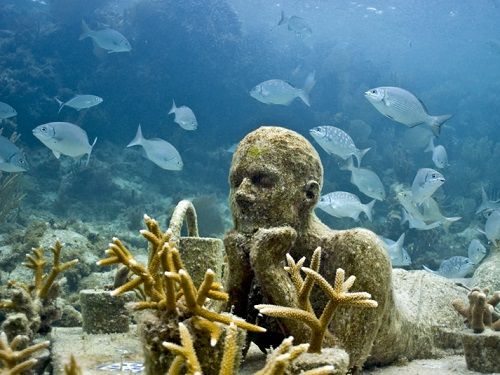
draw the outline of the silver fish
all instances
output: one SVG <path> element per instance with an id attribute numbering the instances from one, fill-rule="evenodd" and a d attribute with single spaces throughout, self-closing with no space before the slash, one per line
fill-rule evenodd
<path id="1" fill-rule="evenodd" d="M 439 172 L 429 168 L 422 168 L 418 170 L 411 187 L 413 201 L 418 205 L 419 205 L 432 195 L 445 181 L 444 176 Z"/>
<path id="2" fill-rule="evenodd" d="M 477 239 L 472 239 L 468 247 L 468 256 L 471 261 L 477 266 L 486 255 L 487 251 L 484 245 Z"/>
<path id="3" fill-rule="evenodd" d="M 438 203 L 432 197 L 428 197 L 421 205 L 423 220 L 427 222 L 430 221 L 441 221 L 446 229 L 452 223 L 458 221 L 463 217 L 445 217 L 441 212 Z"/>
<path id="4" fill-rule="evenodd" d="M 469 274 L 473 271 L 475 266 L 473 262 L 467 257 L 459 256 L 454 256 L 450 258 L 443 261 L 437 271 L 434 271 L 423 265 L 424 270 L 443 277 L 450 278 L 463 278 Z"/>
<path id="5" fill-rule="evenodd" d="M 298 36 L 304 37 L 308 37 L 312 34 L 312 30 L 306 20 L 300 17 L 294 15 L 289 17 L 285 16 L 284 12 L 282 9 L 280 21 L 278 22 L 278 26 L 282 25 L 287 24 L 288 30 L 292 31 Z"/>
<path id="6" fill-rule="evenodd" d="M 125 147 L 130 147 L 139 145 L 142 146 L 148 159 L 163 169 L 170 170 L 174 170 L 178 171 L 183 169 L 183 162 L 179 153 L 173 145 L 162 139 L 157 138 L 145 139 L 142 134 L 141 126 L 139 124 L 135 138 Z"/>
<path id="7" fill-rule="evenodd" d="M 382 201 L 385 199 L 386 195 L 384 187 L 380 179 L 375 172 L 365 168 L 358 168 L 354 167 L 353 163 L 352 158 L 348 158 L 346 166 L 345 164 L 341 169 L 351 171 L 351 183 L 357 186 L 360 191 L 366 195 L 372 198 Z"/>
<path id="8" fill-rule="evenodd" d="M 266 104 L 289 105 L 294 99 L 298 97 L 308 106 L 310 107 L 309 94 L 316 82 L 314 73 L 308 74 L 308 76 L 302 89 L 294 87 L 288 82 L 278 79 L 272 79 L 260 83 L 250 90 L 250 95 L 257 100 Z"/>
<path id="9" fill-rule="evenodd" d="M 74 124 L 66 122 L 52 122 L 37 126 L 33 131 L 33 135 L 52 151 L 58 160 L 61 154 L 75 158 L 79 158 L 86 154 L 87 156 L 86 164 L 88 164 L 91 152 L 97 140 L 96 137 L 92 145 L 89 142 L 86 131 Z"/>
<path id="10" fill-rule="evenodd" d="M 439 145 L 435 146 L 434 143 L 434 139 L 433 136 L 430 140 L 428 147 L 423 151 L 428 152 L 432 152 L 432 160 L 434 164 L 437 168 L 441 168 L 441 169 L 446 167 L 450 164 L 448 162 L 448 158 L 446 150 L 443 145 Z"/>
<path id="11" fill-rule="evenodd" d="M 484 231 L 480 231 L 486 235 L 487 239 L 495 244 L 500 240 L 500 210 L 496 209 L 498 210 L 493 210 L 487 213 L 487 219 L 485 225 Z"/>
<path id="12" fill-rule="evenodd" d="M 349 217 L 357 221 L 359 220 L 359 213 L 364 212 L 369 220 L 372 221 L 372 211 L 375 201 L 373 200 L 367 204 L 363 204 L 356 195 L 348 192 L 340 191 L 336 191 L 321 196 L 319 201 L 317 207 L 331 215 L 338 218 Z"/>
<path id="13" fill-rule="evenodd" d="M 13 143 L 7 138 L 0 135 L 0 171 L 9 172 L 22 172 L 27 171 L 29 167 L 27 162 L 22 151 Z"/>
<path id="14" fill-rule="evenodd" d="M 84 20 L 82 20 L 82 33 L 79 38 L 80 41 L 88 37 L 90 37 L 97 46 L 105 50 L 109 53 L 128 52 L 132 49 L 130 44 L 128 40 L 122 34 L 117 31 L 113 29 L 109 29 L 95 30 L 90 29 Z"/>
<path id="15" fill-rule="evenodd" d="M 424 230 L 428 230 L 433 229 L 439 226 L 444 222 L 440 221 L 437 221 L 429 223 L 427 223 L 420 217 L 409 214 L 407 210 L 403 208 L 402 210 L 403 216 L 402 220 L 401 221 L 402 224 L 406 222 L 407 220 L 409 223 L 409 229 Z"/>
<path id="16" fill-rule="evenodd" d="M 481 186 L 482 201 L 480 205 L 476 211 L 476 214 L 489 210 L 495 210 L 500 209 L 500 199 L 498 200 L 489 200 L 483 186 Z"/>
<path id="17" fill-rule="evenodd" d="M 415 203 L 412 196 L 411 191 L 406 190 L 399 187 L 396 190 L 396 197 L 399 202 L 403 208 L 403 214 L 401 224 L 403 224 L 407 221 L 409 222 L 409 226 L 411 229 L 424 230 L 429 230 L 437 227 L 442 224 L 442 220 L 435 221 L 430 223 L 426 223 L 424 216 Z"/>
<path id="18" fill-rule="evenodd" d="M 391 259 L 391 263 L 393 267 L 398 267 L 407 266 L 411 265 L 411 257 L 403 246 L 404 245 L 405 233 L 403 233 L 396 241 L 380 236 L 379 237 L 383 242 L 384 247 L 388 253 Z"/>
<path id="19" fill-rule="evenodd" d="M 356 156 L 358 167 L 360 167 L 361 159 L 371 148 L 361 150 L 356 147 L 351 137 L 344 130 L 331 126 L 319 126 L 314 128 L 310 129 L 310 134 L 317 143 L 329 154 L 334 154 L 345 160 L 352 155 Z"/>
<path id="20" fill-rule="evenodd" d="M 64 106 L 70 107 L 79 111 L 85 109 L 95 106 L 103 102 L 103 100 L 101 97 L 93 95 L 78 95 L 65 102 L 60 101 L 57 97 L 55 99 L 59 105 L 58 114 Z"/>
<path id="21" fill-rule="evenodd" d="M 428 124 L 433 130 L 434 134 L 439 135 L 442 124 L 452 117 L 451 115 L 431 116 L 422 102 L 410 92 L 404 89 L 397 87 L 379 87 L 368 90 L 364 94 L 367 100 L 381 113 L 387 117 L 395 121 L 403 124 L 412 127 L 422 124 Z"/>
<path id="22" fill-rule="evenodd" d="M 193 111 L 188 106 L 183 106 L 177 107 L 174 100 L 169 114 L 174 114 L 175 116 L 174 121 L 184 129 L 187 130 L 196 130 L 198 126 L 197 120 Z"/>
<path id="23" fill-rule="evenodd" d="M 16 116 L 17 114 L 16 110 L 11 106 L 6 103 L 2 102 L 0 102 L 0 120 L 1 120 Z"/>

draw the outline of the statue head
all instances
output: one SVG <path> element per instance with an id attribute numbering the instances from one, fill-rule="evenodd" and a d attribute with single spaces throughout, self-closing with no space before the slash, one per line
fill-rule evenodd
<path id="1" fill-rule="evenodd" d="M 309 141 L 299 134 L 293 131 L 279 127 L 260 127 L 243 138 L 239 144 L 233 156 L 229 177 L 230 187 L 230 205 L 236 230 L 248 233 L 254 232 L 259 228 L 264 228 L 288 225 L 298 230 L 307 225 L 310 216 L 319 198 L 323 176 L 323 168 L 318 154 Z"/>

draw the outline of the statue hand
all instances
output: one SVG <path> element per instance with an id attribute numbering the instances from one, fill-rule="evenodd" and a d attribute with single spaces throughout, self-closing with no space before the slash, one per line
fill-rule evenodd
<path id="1" fill-rule="evenodd" d="M 284 227 L 264 228 L 259 229 L 253 236 L 252 238 L 250 250 L 250 262 L 254 270 L 260 264 L 261 266 L 266 267 L 279 264 L 283 260 L 285 259 L 285 255 L 290 249 L 295 241 L 297 234 L 295 230 L 291 227 L 285 226 Z"/>

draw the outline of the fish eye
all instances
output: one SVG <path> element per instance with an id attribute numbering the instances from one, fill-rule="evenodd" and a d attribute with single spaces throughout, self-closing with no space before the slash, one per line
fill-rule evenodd
<path id="1" fill-rule="evenodd" d="M 431 176 L 433 177 L 431 178 L 436 178 L 437 176 L 437 175 L 433 173 Z"/>
<path id="2" fill-rule="evenodd" d="M 42 132 L 46 132 L 47 130 L 47 128 L 46 127 L 42 127 L 41 130 Z"/>
<path id="3" fill-rule="evenodd" d="M 372 90 L 371 91 L 372 94 L 376 94 L 376 90 L 374 89 Z"/>

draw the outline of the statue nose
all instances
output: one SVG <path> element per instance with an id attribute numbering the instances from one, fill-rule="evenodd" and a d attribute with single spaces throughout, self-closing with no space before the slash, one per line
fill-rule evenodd
<path id="1" fill-rule="evenodd" d="M 255 200 L 256 198 L 254 194 L 251 190 L 251 184 L 249 179 L 245 177 L 238 188 L 238 190 L 235 195 L 235 199 L 237 203 L 240 207 L 247 207 L 252 204 Z"/>

